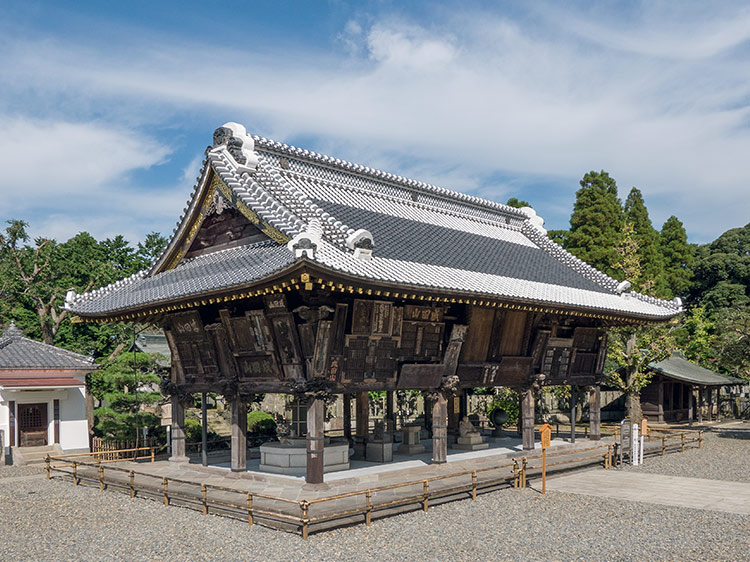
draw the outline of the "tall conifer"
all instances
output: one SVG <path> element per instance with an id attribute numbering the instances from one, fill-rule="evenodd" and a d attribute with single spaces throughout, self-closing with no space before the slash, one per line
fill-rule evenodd
<path id="1" fill-rule="evenodd" d="M 591 265 L 611 276 L 622 279 L 622 273 L 617 266 L 619 259 L 617 248 L 620 241 L 623 220 L 621 203 L 617 196 L 617 186 L 615 180 L 605 171 L 596 172 L 592 171 L 584 175 L 580 183 L 581 187 L 576 194 L 576 199 L 570 221 L 571 227 L 566 240 L 566 249 Z"/>
<path id="2" fill-rule="evenodd" d="M 693 274 L 694 251 L 692 246 L 687 241 L 687 234 L 681 221 L 676 216 L 670 216 L 663 225 L 660 235 L 660 245 L 664 266 L 664 277 L 666 285 L 665 297 L 672 297 L 677 296 L 684 297 L 690 288 Z"/>
<path id="3" fill-rule="evenodd" d="M 648 214 L 642 194 L 637 188 L 633 187 L 628 195 L 624 205 L 625 220 L 632 225 L 633 230 L 632 234 L 638 248 L 638 257 L 640 261 L 640 273 L 637 279 L 630 279 L 635 289 L 656 296 L 665 296 L 667 292 L 663 270 L 664 266 L 659 243 L 659 234 L 654 228 Z"/>

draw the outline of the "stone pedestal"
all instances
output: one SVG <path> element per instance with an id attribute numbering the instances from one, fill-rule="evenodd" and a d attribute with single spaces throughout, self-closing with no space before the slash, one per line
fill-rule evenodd
<path id="1" fill-rule="evenodd" d="M 393 462 L 393 442 L 368 442 L 366 445 L 366 460 L 374 462 Z"/>
<path id="2" fill-rule="evenodd" d="M 487 449 L 490 444 L 483 442 L 482 436 L 478 433 L 456 438 L 457 442 L 453 446 L 454 449 L 473 451 L 478 450 Z"/>
<path id="3" fill-rule="evenodd" d="M 421 426 L 415 425 L 403 426 L 403 442 L 397 449 L 398 454 L 419 454 L 425 452 L 425 447 L 420 442 L 420 438 Z"/>
<path id="4" fill-rule="evenodd" d="M 266 443 L 260 446 L 261 460 L 260 471 L 265 472 L 297 476 L 306 476 L 307 470 L 307 453 L 306 440 L 298 440 L 302 442 L 300 447 L 296 442 L 285 443 L 275 442 Z M 334 442 L 329 445 L 325 445 L 323 452 L 323 473 L 350 469 L 348 456 L 349 448 L 348 443 L 340 443 Z"/>

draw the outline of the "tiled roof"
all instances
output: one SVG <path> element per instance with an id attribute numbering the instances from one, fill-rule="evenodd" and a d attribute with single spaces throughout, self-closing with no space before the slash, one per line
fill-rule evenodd
<path id="1" fill-rule="evenodd" d="M 418 288 L 426 287 L 497 299 L 507 299 L 532 304 L 558 306 L 636 318 L 667 319 L 682 311 L 679 301 L 668 302 L 624 290 L 623 285 L 576 258 L 549 239 L 532 211 L 521 210 L 246 134 L 241 126 L 228 124 L 218 131 L 232 129 L 234 148 L 220 141 L 208 150 L 201 175 L 164 254 L 148 270 L 119 283 L 70 300 L 68 307 L 78 315 L 107 316 L 204 294 L 248 286 L 300 260 L 308 259 L 327 269 L 377 282 L 386 281 Z M 248 245 L 199 256 L 170 269 L 170 262 L 183 246 L 198 213 L 198 199 L 208 188 L 211 169 L 221 181 L 236 208 L 270 230 L 276 242 Z M 304 257 L 280 243 L 286 240 L 308 236 L 318 247 Z M 361 259 L 354 242 L 372 236 L 372 259 Z"/>
<path id="2" fill-rule="evenodd" d="M 35 369 L 49 369 L 68 370 L 72 369 L 93 370 L 95 366 L 92 358 L 23 337 L 18 329 L 12 322 L 0 338 L 0 370 Z"/>
<path id="3" fill-rule="evenodd" d="M 8 378 L 0 377 L 0 388 L 15 388 L 58 387 L 84 387 L 85 383 L 75 378 L 71 377 L 16 377 Z"/>
<path id="4" fill-rule="evenodd" d="M 687 360 L 682 353 L 675 351 L 670 357 L 659 362 L 648 364 L 651 368 L 670 378 L 693 384 L 709 386 L 719 386 L 737 384 L 745 384 L 745 381 L 737 378 L 729 377 L 719 374 L 699 366 Z"/>

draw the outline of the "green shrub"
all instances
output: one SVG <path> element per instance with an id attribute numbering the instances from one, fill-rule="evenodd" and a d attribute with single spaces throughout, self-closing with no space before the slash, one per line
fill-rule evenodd
<path id="1" fill-rule="evenodd" d="M 519 418 L 519 405 L 518 396 L 512 389 L 499 388 L 497 394 L 487 408 L 487 416 L 491 421 L 491 415 L 493 410 L 500 408 L 508 413 L 508 418 L 507 425 L 517 425 Z"/>
<path id="2" fill-rule="evenodd" d="M 261 411 L 250 411 L 247 416 L 247 429 L 248 433 L 267 435 L 274 435 L 276 430 L 276 423 L 273 417 L 269 413 Z"/>

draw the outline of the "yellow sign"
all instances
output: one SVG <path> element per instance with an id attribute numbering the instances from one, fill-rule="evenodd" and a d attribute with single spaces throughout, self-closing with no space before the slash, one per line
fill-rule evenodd
<path id="1" fill-rule="evenodd" d="M 545 424 L 540 428 L 541 442 L 541 446 L 543 450 L 550 447 L 551 437 L 551 425 Z"/>
<path id="2" fill-rule="evenodd" d="M 646 418 L 645 417 L 642 419 L 641 426 L 641 435 L 645 437 L 646 436 L 648 435 L 648 423 Z"/>

